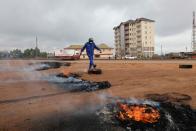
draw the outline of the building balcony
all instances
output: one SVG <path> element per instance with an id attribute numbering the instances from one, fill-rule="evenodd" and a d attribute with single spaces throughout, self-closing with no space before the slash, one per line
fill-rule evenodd
<path id="1" fill-rule="evenodd" d="M 139 33 L 143 32 L 140 30 L 135 31 L 138 33 Z"/>

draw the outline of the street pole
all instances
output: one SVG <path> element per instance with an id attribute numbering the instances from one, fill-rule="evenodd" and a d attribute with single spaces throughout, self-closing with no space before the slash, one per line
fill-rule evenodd
<path id="1" fill-rule="evenodd" d="M 38 56 L 38 39 L 36 35 L 36 42 L 35 55 L 36 59 Z"/>
<path id="2" fill-rule="evenodd" d="M 161 57 L 163 60 L 163 54 L 162 43 L 161 46 Z"/>

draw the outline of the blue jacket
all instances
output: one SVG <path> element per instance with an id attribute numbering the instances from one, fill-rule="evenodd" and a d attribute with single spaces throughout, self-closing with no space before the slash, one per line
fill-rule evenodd
<path id="1" fill-rule="evenodd" d="M 100 51 L 101 51 L 99 47 L 96 46 L 94 42 L 89 42 L 85 43 L 85 44 L 81 50 L 82 53 L 86 48 L 86 52 L 88 56 L 94 56 L 94 49 L 96 49 Z"/>

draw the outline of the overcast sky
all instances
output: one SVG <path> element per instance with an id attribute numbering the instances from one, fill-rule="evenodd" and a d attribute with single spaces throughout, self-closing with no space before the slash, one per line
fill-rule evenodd
<path id="1" fill-rule="evenodd" d="M 120 22 L 141 17 L 145 17 L 156 21 L 156 35 L 155 39 L 156 43 L 156 52 L 160 54 L 160 48 L 162 43 L 164 52 L 177 51 L 185 51 L 187 45 L 190 50 L 191 40 L 192 14 L 193 10 L 196 10 L 196 0 L 55 0 L 0 0 L 0 42 L 1 50 L 9 50 L 15 48 L 19 48 L 23 49 L 32 47 L 33 49 L 35 45 L 35 37 L 37 34 L 39 41 L 39 47 L 43 50 L 51 50 L 64 47 L 70 44 L 85 43 L 89 37 L 93 37 L 96 43 L 108 43 L 109 45 L 114 47 L 114 36 L 113 27 L 118 25 Z"/>

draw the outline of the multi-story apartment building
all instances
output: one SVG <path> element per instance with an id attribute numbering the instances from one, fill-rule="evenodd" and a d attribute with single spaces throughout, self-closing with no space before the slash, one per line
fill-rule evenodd
<path id="1" fill-rule="evenodd" d="M 144 57 L 148 58 L 153 56 L 154 52 L 155 43 L 154 40 L 154 33 L 155 35 L 154 28 L 154 20 L 152 20 L 144 18 L 139 18 L 135 20 L 129 20 L 125 22 L 122 22 L 119 26 L 115 27 L 114 26 L 115 40 L 115 52 L 117 57 L 121 57 L 121 58 L 127 55 L 133 56 L 139 58 Z"/>

